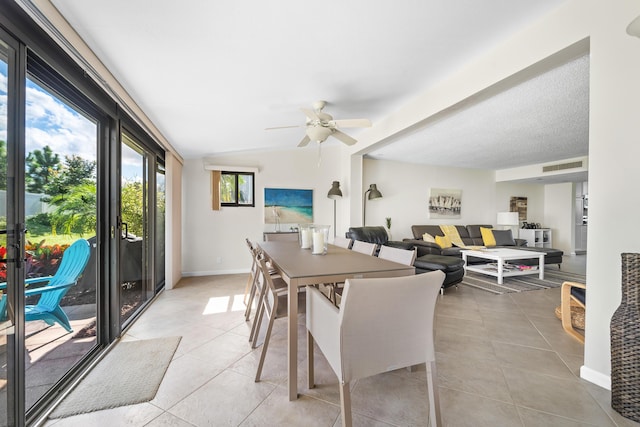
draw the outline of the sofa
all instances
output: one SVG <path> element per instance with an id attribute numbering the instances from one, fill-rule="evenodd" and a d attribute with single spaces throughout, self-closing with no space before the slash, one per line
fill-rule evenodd
<path id="1" fill-rule="evenodd" d="M 461 258 L 453 256 L 445 256 L 438 254 L 432 254 L 421 257 L 421 260 L 416 259 L 414 265 L 417 274 L 425 273 L 430 271 L 439 270 L 445 272 L 445 278 L 442 287 L 443 289 L 459 283 L 464 278 L 464 263 Z M 365 227 L 351 227 L 345 235 L 349 239 L 364 241 L 378 245 L 377 253 L 381 245 L 390 246 L 403 249 L 412 250 L 419 246 L 409 238 L 402 241 L 389 241 L 387 232 L 383 226 L 367 226 Z"/>
<path id="2" fill-rule="evenodd" d="M 431 255 L 461 257 L 460 251 L 464 248 L 454 246 L 447 248 L 442 248 L 436 243 L 424 241 L 422 236 L 426 233 L 432 236 L 445 236 L 439 225 L 412 225 L 413 238 L 409 239 L 403 239 L 403 242 L 414 245 L 418 249 L 417 260 L 426 255 Z M 545 265 L 552 264 L 557 264 L 560 268 L 562 261 L 563 251 L 551 248 L 531 247 L 526 246 L 527 241 L 520 239 L 513 239 L 511 230 L 493 230 L 493 234 L 495 238 L 496 242 L 495 248 L 509 248 L 546 253 L 545 260 Z M 456 225 L 455 227 L 461 239 L 465 245 L 474 246 L 484 246 L 484 241 L 482 235 L 481 228 L 494 228 L 490 225 Z M 525 259 L 512 261 L 525 265 L 537 265 L 537 259 Z M 468 259 L 469 264 L 476 263 L 485 263 L 486 260 L 470 257 Z"/>

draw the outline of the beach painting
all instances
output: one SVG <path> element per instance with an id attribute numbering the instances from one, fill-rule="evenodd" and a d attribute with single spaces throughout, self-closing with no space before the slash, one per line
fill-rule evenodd
<path id="1" fill-rule="evenodd" d="M 266 224 L 304 224 L 313 222 L 313 190 L 298 189 L 264 188 L 264 219 Z"/>

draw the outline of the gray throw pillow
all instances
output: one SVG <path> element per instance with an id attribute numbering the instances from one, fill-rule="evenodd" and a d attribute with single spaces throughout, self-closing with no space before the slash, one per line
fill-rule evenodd
<path id="1" fill-rule="evenodd" d="M 496 246 L 515 246 L 516 244 L 513 238 L 511 230 L 496 230 L 492 230 L 494 237 L 496 241 Z"/>

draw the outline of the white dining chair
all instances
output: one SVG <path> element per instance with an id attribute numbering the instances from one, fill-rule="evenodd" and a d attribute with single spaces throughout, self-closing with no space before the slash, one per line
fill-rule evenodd
<path id="1" fill-rule="evenodd" d="M 392 261 L 406 265 L 412 266 L 415 260 L 416 256 L 416 249 L 410 250 L 398 248 L 382 245 L 378 254 L 379 258 L 388 260 Z"/>
<path id="2" fill-rule="evenodd" d="M 370 255 L 374 255 L 376 248 L 376 244 L 357 240 L 355 240 L 351 248 L 354 251 L 365 254 Z"/>
<path id="3" fill-rule="evenodd" d="M 346 279 L 341 305 L 338 309 L 317 289 L 309 287 L 307 291 L 307 311 L 306 316 L 308 351 L 308 388 L 314 388 L 313 358 L 315 342 L 338 377 L 339 384 L 343 427 L 352 425 L 350 390 L 350 383 L 354 380 L 405 367 L 426 363 L 426 372 L 430 426 L 441 426 L 435 359 L 433 326 L 436 299 L 445 277 L 441 270 L 417 275 L 388 278 Z"/>
<path id="4" fill-rule="evenodd" d="M 339 236 L 335 236 L 337 237 L 334 237 L 333 245 L 348 249 L 350 249 L 351 245 L 352 245 L 352 241 L 351 239 Z"/>

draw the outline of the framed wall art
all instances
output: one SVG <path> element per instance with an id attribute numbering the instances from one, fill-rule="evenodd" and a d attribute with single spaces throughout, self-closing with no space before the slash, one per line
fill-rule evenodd
<path id="1" fill-rule="evenodd" d="M 304 224 L 313 222 L 313 190 L 301 189 L 264 188 L 264 220 L 265 224 Z"/>
<path id="2" fill-rule="evenodd" d="M 519 221 L 522 222 L 527 220 L 527 197 L 520 197 L 512 196 L 510 199 L 510 212 L 518 212 Z"/>
<path id="3" fill-rule="evenodd" d="M 429 196 L 429 218 L 435 219 L 438 218 L 444 218 L 453 219 L 461 217 L 461 198 L 462 190 L 458 189 L 451 189 L 431 188 Z"/>

